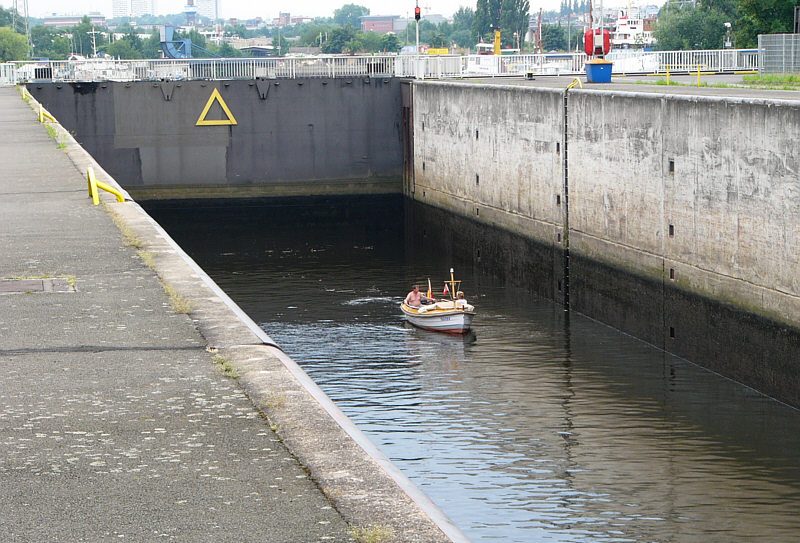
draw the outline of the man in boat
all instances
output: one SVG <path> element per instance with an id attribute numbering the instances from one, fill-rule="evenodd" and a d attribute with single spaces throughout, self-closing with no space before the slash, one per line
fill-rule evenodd
<path id="1" fill-rule="evenodd" d="M 433 298 L 429 298 L 421 293 L 418 285 L 413 285 L 412 291 L 408 293 L 405 299 L 405 304 L 411 307 L 420 307 L 422 303 L 431 303 L 435 301 Z"/>
<path id="2" fill-rule="evenodd" d="M 456 306 L 465 306 L 469 305 L 466 299 L 465 299 L 463 291 L 457 291 L 456 298 L 455 302 Z"/>

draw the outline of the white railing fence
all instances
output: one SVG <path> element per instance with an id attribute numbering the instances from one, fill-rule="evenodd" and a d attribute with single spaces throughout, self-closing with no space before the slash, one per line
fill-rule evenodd
<path id="1" fill-rule="evenodd" d="M 440 56 L 414 55 L 333 56 L 230 59 L 187 59 L 119 60 L 91 59 L 68 61 L 25 61 L 0 64 L 0 84 L 14 84 L 40 80 L 71 81 L 192 80 L 196 79 L 215 80 L 250 79 L 361 77 L 402 77 L 436 79 L 489 76 L 493 77 L 535 75 L 577 75 L 583 73 L 587 56 L 582 53 L 556 54 Z M 699 51 L 614 51 L 608 57 L 613 63 L 613 73 L 659 73 L 703 70 L 707 72 L 755 71 L 760 67 L 758 50 L 729 50 Z"/>
<path id="2" fill-rule="evenodd" d="M 7 86 L 16 84 L 18 79 L 16 70 L 17 66 L 13 63 L 0 63 L 0 86 Z"/>

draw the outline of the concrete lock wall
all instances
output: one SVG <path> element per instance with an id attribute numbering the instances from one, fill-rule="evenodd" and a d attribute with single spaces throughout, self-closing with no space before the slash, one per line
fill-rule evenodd
<path id="1" fill-rule="evenodd" d="M 567 286 L 570 306 L 676 354 L 683 356 L 795 405 L 800 405 L 800 190 L 800 149 L 794 144 L 800 134 L 800 103 L 594 91 L 568 91 L 559 90 L 422 82 L 414 82 L 414 181 L 410 185 L 413 198 L 521 237 L 538 253 L 538 264 L 523 255 L 502 255 L 501 267 L 532 267 L 531 273 L 514 273 L 536 291 L 563 302 Z M 569 266 L 560 266 L 568 249 Z M 475 255 L 475 263 L 485 259 L 485 254 Z"/>
<path id="2" fill-rule="evenodd" d="M 466 237 L 460 235 L 464 228 L 454 229 L 453 246 L 475 255 L 475 261 L 489 266 L 500 265 L 521 282 L 525 282 L 531 268 L 538 280 L 527 283 L 539 294 L 558 300 L 563 294 L 563 285 L 559 286 L 563 265 L 563 255 L 557 241 L 563 239 L 564 211 L 561 158 L 563 139 L 563 99 L 560 91 L 554 90 L 427 82 L 413 84 L 413 107 L 414 176 L 408 185 L 412 198 L 450 211 L 477 222 L 499 227 L 522 238 L 498 243 L 478 234 Z"/>
<path id="3" fill-rule="evenodd" d="M 30 83 L 29 91 L 68 128 L 105 169 L 137 197 L 216 195 L 301 194 L 397 192 L 401 190 L 402 156 L 400 117 L 400 84 L 397 79 L 361 78 L 265 80 L 103 83 Z"/>

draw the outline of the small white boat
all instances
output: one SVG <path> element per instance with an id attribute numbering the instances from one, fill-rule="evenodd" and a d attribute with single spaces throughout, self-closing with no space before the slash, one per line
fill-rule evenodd
<path id="1" fill-rule="evenodd" d="M 409 306 L 405 302 L 401 303 L 401 310 L 408 322 L 413 325 L 422 329 L 453 334 L 464 334 L 469 332 L 475 313 L 474 307 L 461 300 L 456 300 L 454 296 L 461 282 L 453 279 L 453 270 L 451 269 L 451 281 L 445 281 L 449 286 L 450 299 L 437 301 L 433 303 L 416 307 Z"/>

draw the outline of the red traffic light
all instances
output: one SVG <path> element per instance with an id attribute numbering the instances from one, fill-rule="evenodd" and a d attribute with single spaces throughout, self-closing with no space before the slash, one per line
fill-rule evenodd
<path id="1" fill-rule="evenodd" d="M 414 10 L 415 16 L 415 20 L 420 20 L 421 16 L 421 11 L 420 7 L 415 7 L 415 12 Z"/>

